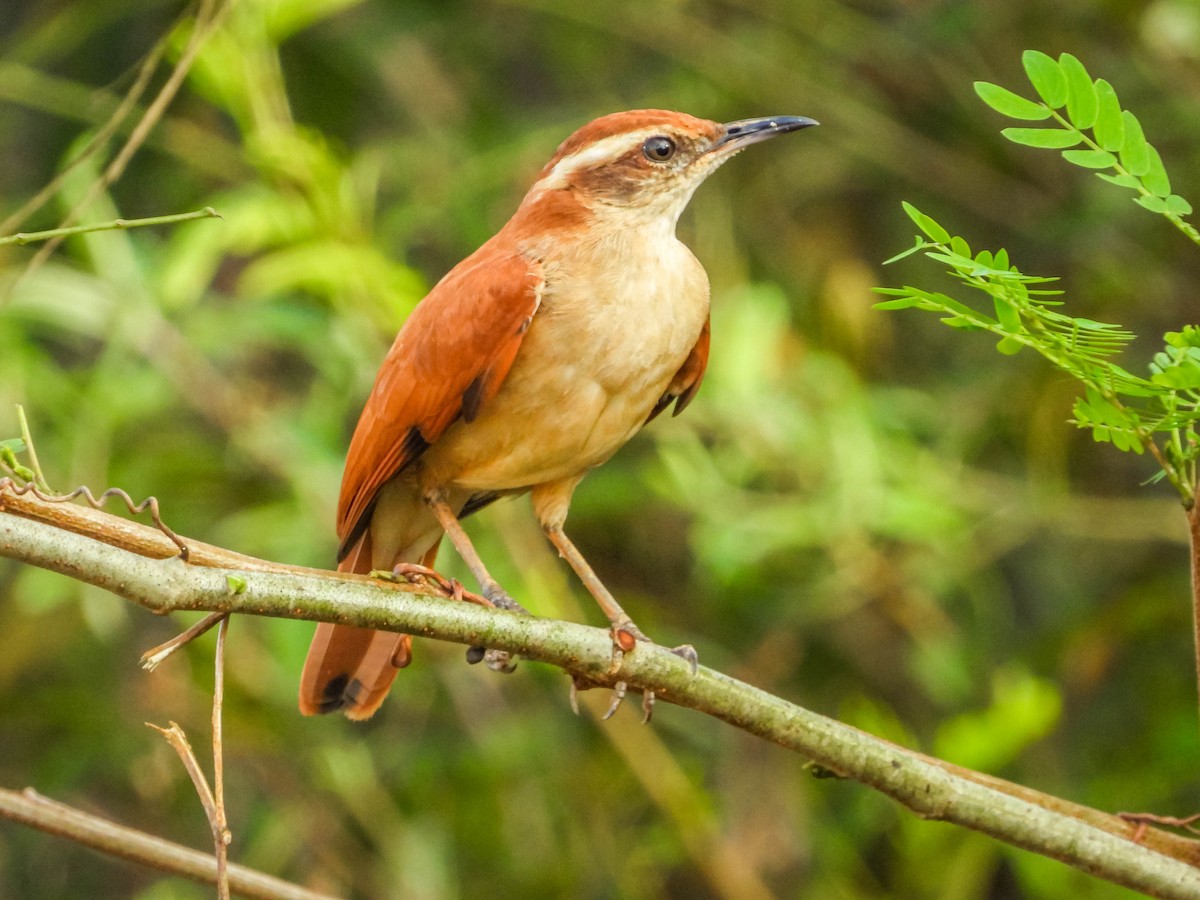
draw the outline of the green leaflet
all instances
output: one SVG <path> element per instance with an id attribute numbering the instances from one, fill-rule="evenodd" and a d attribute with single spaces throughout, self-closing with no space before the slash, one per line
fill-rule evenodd
<path id="1" fill-rule="evenodd" d="M 974 88 L 979 97 L 990 107 L 1001 114 L 1015 119 L 1032 121 L 1048 119 L 1052 114 L 1050 108 L 1044 104 L 1031 101 L 1000 86 L 988 82 L 978 81 L 974 83 Z"/>
<path id="2" fill-rule="evenodd" d="M 1028 146 L 1050 149 L 1060 149 L 1074 147 L 1082 141 L 1083 137 L 1078 131 L 1050 128 L 1028 128 L 1010 127 L 1002 130 L 1002 134 L 1010 140 L 1016 143 Z"/>

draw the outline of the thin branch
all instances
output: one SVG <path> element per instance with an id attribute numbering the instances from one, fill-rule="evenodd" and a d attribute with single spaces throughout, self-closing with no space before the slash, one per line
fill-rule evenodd
<path id="1" fill-rule="evenodd" d="M 47 184 L 33 197 L 0 224 L 0 235 L 17 227 L 52 198 L 59 191 L 71 172 L 97 152 L 117 130 L 144 93 L 170 42 L 170 33 L 160 38 L 141 63 L 133 84 L 123 97 L 104 124 L 92 135 L 79 153 Z"/>
<path id="2" fill-rule="evenodd" d="M 204 883 L 216 884 L 216 862 L 212 856 L 81 811 L 42 796 L 29 787 L 20 792 L 0 788 L 0 816 L 60 837 L 65 837 L 99 851 Z M 243 866 L 232 864 L 229 868 L 230 888 L 237 894 L 262 900 L 334 900 L 330 896 L 312 891 Z"/>
<path id="3" fill-rule="evenodd" d="M 228 616 L 224 613 L 212 613 L 207 616 L 171 639 L 144 652 L 140 659 L 140 664 L 146 671 L 152 671 L 177 650 L 199 637 L 215 626 L 225 621 Z"/>
<path id="4" fill-rule="evenodd" d="M 133 228 L 177 223 L 202 218 L 220 218 L 219 214 L 211 206 L 204 209 L 190 212 L 132 219 L 120 218 L 106 222 L 59 228 L 36 232 L 18 233 L 0 237 L 0 246 L 11 244 L 21 245 L 80 234 L 109 230 L 127 230 Z"/>
<path id="5" fill-rule="evenodd" d="M 216 879 L 219 900 L 229 900 L 228 853 L 229 833 L 225 820 L 224 805 L 219 792 L 223 789 L 223 775 L 220 783 L 214 778 L 218 793 L 211 789 L 197 758 L 182 728 L 176 722 L 170 722 L 168 728 L 163 728 L 152 723 L 145 724 L 162 735 L 179 756 L 200 800 L 211 829 L 215 849 Z M 217 718 L 220 702 L 218 698 L 222 692 L 219 685 L 214 691 L 214 722 Z M 219 741 L 219 732 L 214 732 L 214 749 Z M 227 616 L 222 621 L 223 626 L 229 621 Z M 219 631 L 219 647 L 223 647 Z M 223 653 L 218 653 L 219 659 L 223 659 Z"/>
<path id="6" fill-rule="evenodd" d="M 192 782 L 210 823 L 216 820 L 216 810 L 214 797 L 207 780 L 183 729 L 176 723 L 172 721 L 167 729 L 149 722 L 144 724 L 160 733 L 180 758 Z"/>
<path id="7" fill-rule="evenodd" d="M 50 489 L 42 471 L 31 434 L 23 405 L 16 403 L 16 408 L 21 438 L 25 446 L 25 451 L 28 457 L 35 485 L 39 489 L 48 493 Z"/>
<path id="8" fill-rule="evenodd" d="M 421 635 L 473 646 L 487 646 L 560 667 L 589 684 L 611 687 L 621 680 L 640 690 L 653 690 L 661 700 L 692 708 L 802 754 L 823 768 L 875 788 L 921 816 L 956 823 L 1016 846 L 1054 858 L 1108 881 L 1163 898 L 1200 897 L 1200 844 L 1156 829 L 1146 829 L 1140 843 L 1130 839 L 1136 826 L 1115 816 L 904 749 L 701 666 L 693 676 L 687 663 L 663 648 L 641 643 L 612 671 L 611 638 L 607 630 L 450 602 L 411 588 L 262 562 L 190 541 L 192 565 L 171 557 L 172 544 L 158 531 L 90 510 L 77 509 L 91 522 L 91 536 L 73 533 L 82 523 L 63 515 L 65 529 L 54 523 L 68 508 L 0 491 L 0 554 L 55 571 L 107 590 L 158 613 L 185 610 L 239 613 L 331 622 Z M 230 592 L 230 576 L 244 589 Z M 240 558 L 250 564 L 220 567 Z"/>
<path id="9" fill-rule="evenodd" d="M 217 28 L 232 5 L 214 0 L 200 0 L 188 41 L 169 76 L 115 156 L 86 190 L 83 196 L 72 208 L 60 224 L 60 229 L 69 228 L 100 194 L 120 178 L 131 160 L 165 112 L 179 90 L 205 42 Z M 60 236 L 49 239 L 29 261 L 21 277 L 26 277 L 41 267 L 63 240 Z"/>
<path id="10" fill-rule="evenodd" d="M 224 800 L 223 736 L 222 718 L 224 687 L 225 642 L 230 620 L 227 616 L 222 619 L 218 628 L 215 652 L 215 668 L 212 716 L 213 780 L 214 815 L 211 821 L 217 865 L 217 884 L 219 900 L 230 900 L 230 887 L 228 873 L 228 847 L 232 838 L 228 825 Z"/>

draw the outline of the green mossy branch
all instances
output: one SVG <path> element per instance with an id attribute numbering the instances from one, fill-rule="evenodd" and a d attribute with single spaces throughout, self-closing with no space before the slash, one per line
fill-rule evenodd
<path id="1" fill-rule="evenodd" d="M 985 833 L 1015 846 L 1054 858 L 1105 880 L 1161 897 L 1186 899 L 1200 895 L 1200 851 L 1194 843 L 1154 829 L 1146 830 L 1137 843 L 1131 837 L 1138 827 L 1114 816 L 940 761 L 879 739 L 702 666 L 694 675 L 685 661 L 663 648 L 641 643 L 614 667 L 608 630 L 477 607 L 368 579 L 268 563 L 188 540 L 190 564 L 175 556 L 175 545 L 158 531 L 94 510 L 52 503 L 0 490 L 0 554 L 95 585 L 158 613 L 198 610 L 332 622 L 411 633 L 472 646 L 486 645 L 561 668 L 592 686 L 611 687 L 621 680 L 639 690 L 653 690 L 660 700 L 695 709 L 803 755 L 822 769 L 861 782 L 897 800 L 921 817 L 947 821 Z M 230 592 L 231 578 L 245 589 Z"/>

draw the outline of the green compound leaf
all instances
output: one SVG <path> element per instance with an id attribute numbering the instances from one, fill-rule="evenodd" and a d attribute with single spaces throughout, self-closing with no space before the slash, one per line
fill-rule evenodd
<path id="1" fill-rule="evenodd" d="M 1146 140 L 1140 123 L 1134 115 L 1127 110 L 1122 112 L 1122 117 L 1124 129 L 1124 138 L 1120 153 L 1121 164 L 1134 176 L 1143 176 L 1150 170 L 1149 146 Z"/>
<path id="2" fill-rule="evenodd" d="M 1117 165 L 1117 158 L 1110 152 L 1103 150 L 1065 150 L 1062 155 L 1068 161 L 1078 166 L 1093 169 L 1108 168 Z"/>
<path id="3" fill-rule="evenodd" d="M 974 88 L 979 97 L 994 110 L 1011 118 L 1030 121 L 1043 120 L 1051 116 L 1052 112 L 1046 105 L 1029 100 L 1001 86 L 982 81 L 974 82 Z"/>
<path id="4" fill-rule="evenodd" d="M 1121 150 L 1124 139 L 1124 126 L 1118 99 L 1115 91 L 1109 83 L 1103 79 L 1098 79 L 1095 83 L 1098 104 L 1097 117 L 1092 129 L 1097 142 L 1102 149 L 1114 152 Z"/>
<path id="5" fill-rule="evenodd" d="M 1026 50 L 1021 57 L 1025 71 L 1035 89 L 1050 108 L 1054 109 L 1061 108 L 1067 101 L 1067 80 L 1058 62 L 1046 54 L 1035 50 Z"/>
<path id="6" fill-rule="evenodd" d="M 1098 112 L 1098 99 L 1095 85 L 1083 64 L 1075 57 L 1067 52 L 1060 55 L 1059 63 L 1067 85 L 1067 107 L 1068 117 L 1075 126 L 1081 129 L 1092 127 L 1096 120 Z"/>
<path id="7" fill-rule="evenodd" d="M 1033 147 L 1052 149 L 1062 149 L 1077 146 L 1082 140 L 1082 135 L 1078 131 L 1046 128 L 1023 128 L 1012 127 L 1001 130 L 1004 136 L 1015 143 Z"/>

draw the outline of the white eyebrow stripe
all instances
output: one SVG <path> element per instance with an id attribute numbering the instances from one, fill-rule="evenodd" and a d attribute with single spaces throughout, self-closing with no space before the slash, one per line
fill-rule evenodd
<path id="1" fill-rule="evenodd" d="M 561 159 L 546 176 L 539 180 L 532 188 L 541 190 L 559 188 L 566 186 L 569 176 L 576 172 L 593 167 L 602 162 L 615 158 L 631 149 L 646 138 L 664 133 L 661 125 L 610 136 L 588 145 Z"/>

